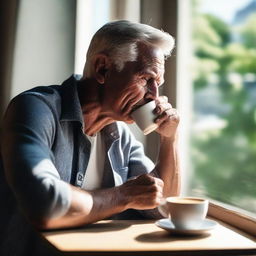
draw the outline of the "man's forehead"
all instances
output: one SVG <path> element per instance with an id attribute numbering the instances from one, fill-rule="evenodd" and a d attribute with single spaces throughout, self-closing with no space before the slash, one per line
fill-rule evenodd
<path id="1" fill-rule="evenodd" d="M 146 69 L 152 67 L 152 68 L 156 68 L 161 70 L 165 70 L 164 69 L 165 60 L 164 55 L 161 49 L 157 47 L 138 47 L 138 58 L 137 58 L 139 69 Z"/>
<path id="2" fill-rule="evenodd" d="M 164 55 L 162 49 L 160 47 L 152 46 L 154 45 L 139 44 L 138 47 L 138 59 L 147 60 L 151 60 L 151 61 L 155 60 L 160 63 L 163 63 L 164 65 Z"/>

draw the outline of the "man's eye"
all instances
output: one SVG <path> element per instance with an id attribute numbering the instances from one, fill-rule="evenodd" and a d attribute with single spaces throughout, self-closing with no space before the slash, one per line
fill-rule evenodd
<path id="1" fill-rule="evenodd" d="M 149 79 L 150 78 L 142 78 L 143 83 L 143 87 L 146 87 L 148 83 Z"/>

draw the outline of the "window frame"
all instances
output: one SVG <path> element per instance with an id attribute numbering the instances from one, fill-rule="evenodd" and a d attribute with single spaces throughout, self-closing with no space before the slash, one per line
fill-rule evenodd
<path id="1" fill-rule="evenodd" d="M 191 123 L 191 118 L 192 114 L 190 109 L 192 105 L 192 94 L 189 99 L 189 92 L 191 95 L 192 87 L 190 69 L 190 63 L 186 60 L 191 57 L 191 47 L 189 37 L 190 35 L 188 31 L 191 31 L 190 13 L 190 8 L 191 0 L 179 0 L 177 14 L 178 23 L 177 33 L 178 37 L 177 50 L 177 85 L 176 83 L 177 91 L 177 103 L 178 109 L 181 115 L 181 121 L 184 115 L 188 117 L 180 124 L 185 126 Z M 209 208 L 208 215 L 230 225 L 251 235 L 256 236 L 256 214 L 248 212 L 243 209 L 235 207 L 230 204 L 226 204 L 222 202 L 209 198 Z M 189 131 L 185 128 L 181 128 L 181 131 L 184 136 L 181 140 L 180 147 L 181 145 L 180 151 L 182 152 L 181 159 L 189 162 L 188 154 L 189 150 L 189 144 L 188 140 L 189 136 Z M 185 188 L 183 187 L 182 193 L 187 194 L 188 192 L 186 187 L 191 176 L 188 170 L 189 163 L 182 163 L 181 166 L 186 170 L 182 170 L 183 177 L 182 178 Z M 187 72 L 186 76 L 187 82 L 184 78 L 184 72 Z M 184 107 L 183 101 L 187 102 L 186 107 Z M 171 20 L 172 15 L 170 15 L 169 22 L 173 22 Z"/>
<path id="2" fill-rule="evenodd" d="M 236 228 L 252 236 L 256 237 L 256 216 L 253 215 L 255 214 L 248 213 L 242 209 L 240 209 L 231 205 L 210 199 L 209 198 L 209 203 L 208 216 L 212 217 L 230 225 L 231 226 Z"/>

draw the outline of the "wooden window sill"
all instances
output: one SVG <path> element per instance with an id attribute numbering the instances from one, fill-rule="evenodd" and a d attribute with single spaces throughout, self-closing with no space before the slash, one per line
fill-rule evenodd
<path id="1" fill-rule="evenodd" d="M 247 215 L 238 209 L 234 207 L 227 205 L 223 205 L 225 204 L 216 201 L 210 200 L 208 215 L 218 220 L 222 221 L 222 223 L 225 223 L 242 232 L 250 236 L 255 238 L 256 236 L 256 217 L 251 216 Z"/>

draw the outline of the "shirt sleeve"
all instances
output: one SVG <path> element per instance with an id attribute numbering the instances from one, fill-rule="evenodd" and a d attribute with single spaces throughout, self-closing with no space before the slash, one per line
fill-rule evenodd
<path id="1" fill-rule="evenodd" d="M 144 148 L 143 144 L 139 141 L 137 140 L 128 127 L 126 129 L 126 133 L 130 134 L 127 136 L 129 136 L 127 144 L 128 146 L 124 148 L 124 151 L 128 150 L 126 151 L 128 152 L 124 152 L 124 155 L 129 156 L 129 165 L 128 163 L 129 173 L 128 178 L 132 177 L 151 172 L 154 169 L 155 165 L 150 158 L 145 155 Z"/>
<path id="2" fill-rule="evenodd" d="M 131 177 L 138 176 L 142 174 L 149 173 L 154 170 L 155 166 L 155 165 L 150 158 L 145 155 L 143 144 L 137 140 L 130 130 L 125 130 L 127 131 L 125 132 L 129 134 L 129 144 L 128 142 L 129 148 L 129 177 Z M 158 219 L 162 217 L 157 208 L 153 209 L 147 210 L 136 210 L 144 217 L 150 219 Z M 128 127 L 125 129 L 129 129 Z"/>
<path id="3" fill-rule="evenodd" d="M 71 193 L 69 185 L 60 179 L 59 174 L 54 165 L 54 157 L 51 150 L 51 146 L 54 140 L 56 124 L 56 117 L 48 104 L 38 96 L 29 94 L 23 94 L 13 99 L 7 110 L 3 121 L 3 125 L 1 145 L 1 150 L 5 174 L 8 183 L 14 194 L 19 205 L 23 211 L 31 220 L 36 221 L 48 218 L 53 218 L 64 215 L 69 208 L 71 197 Z"/>

